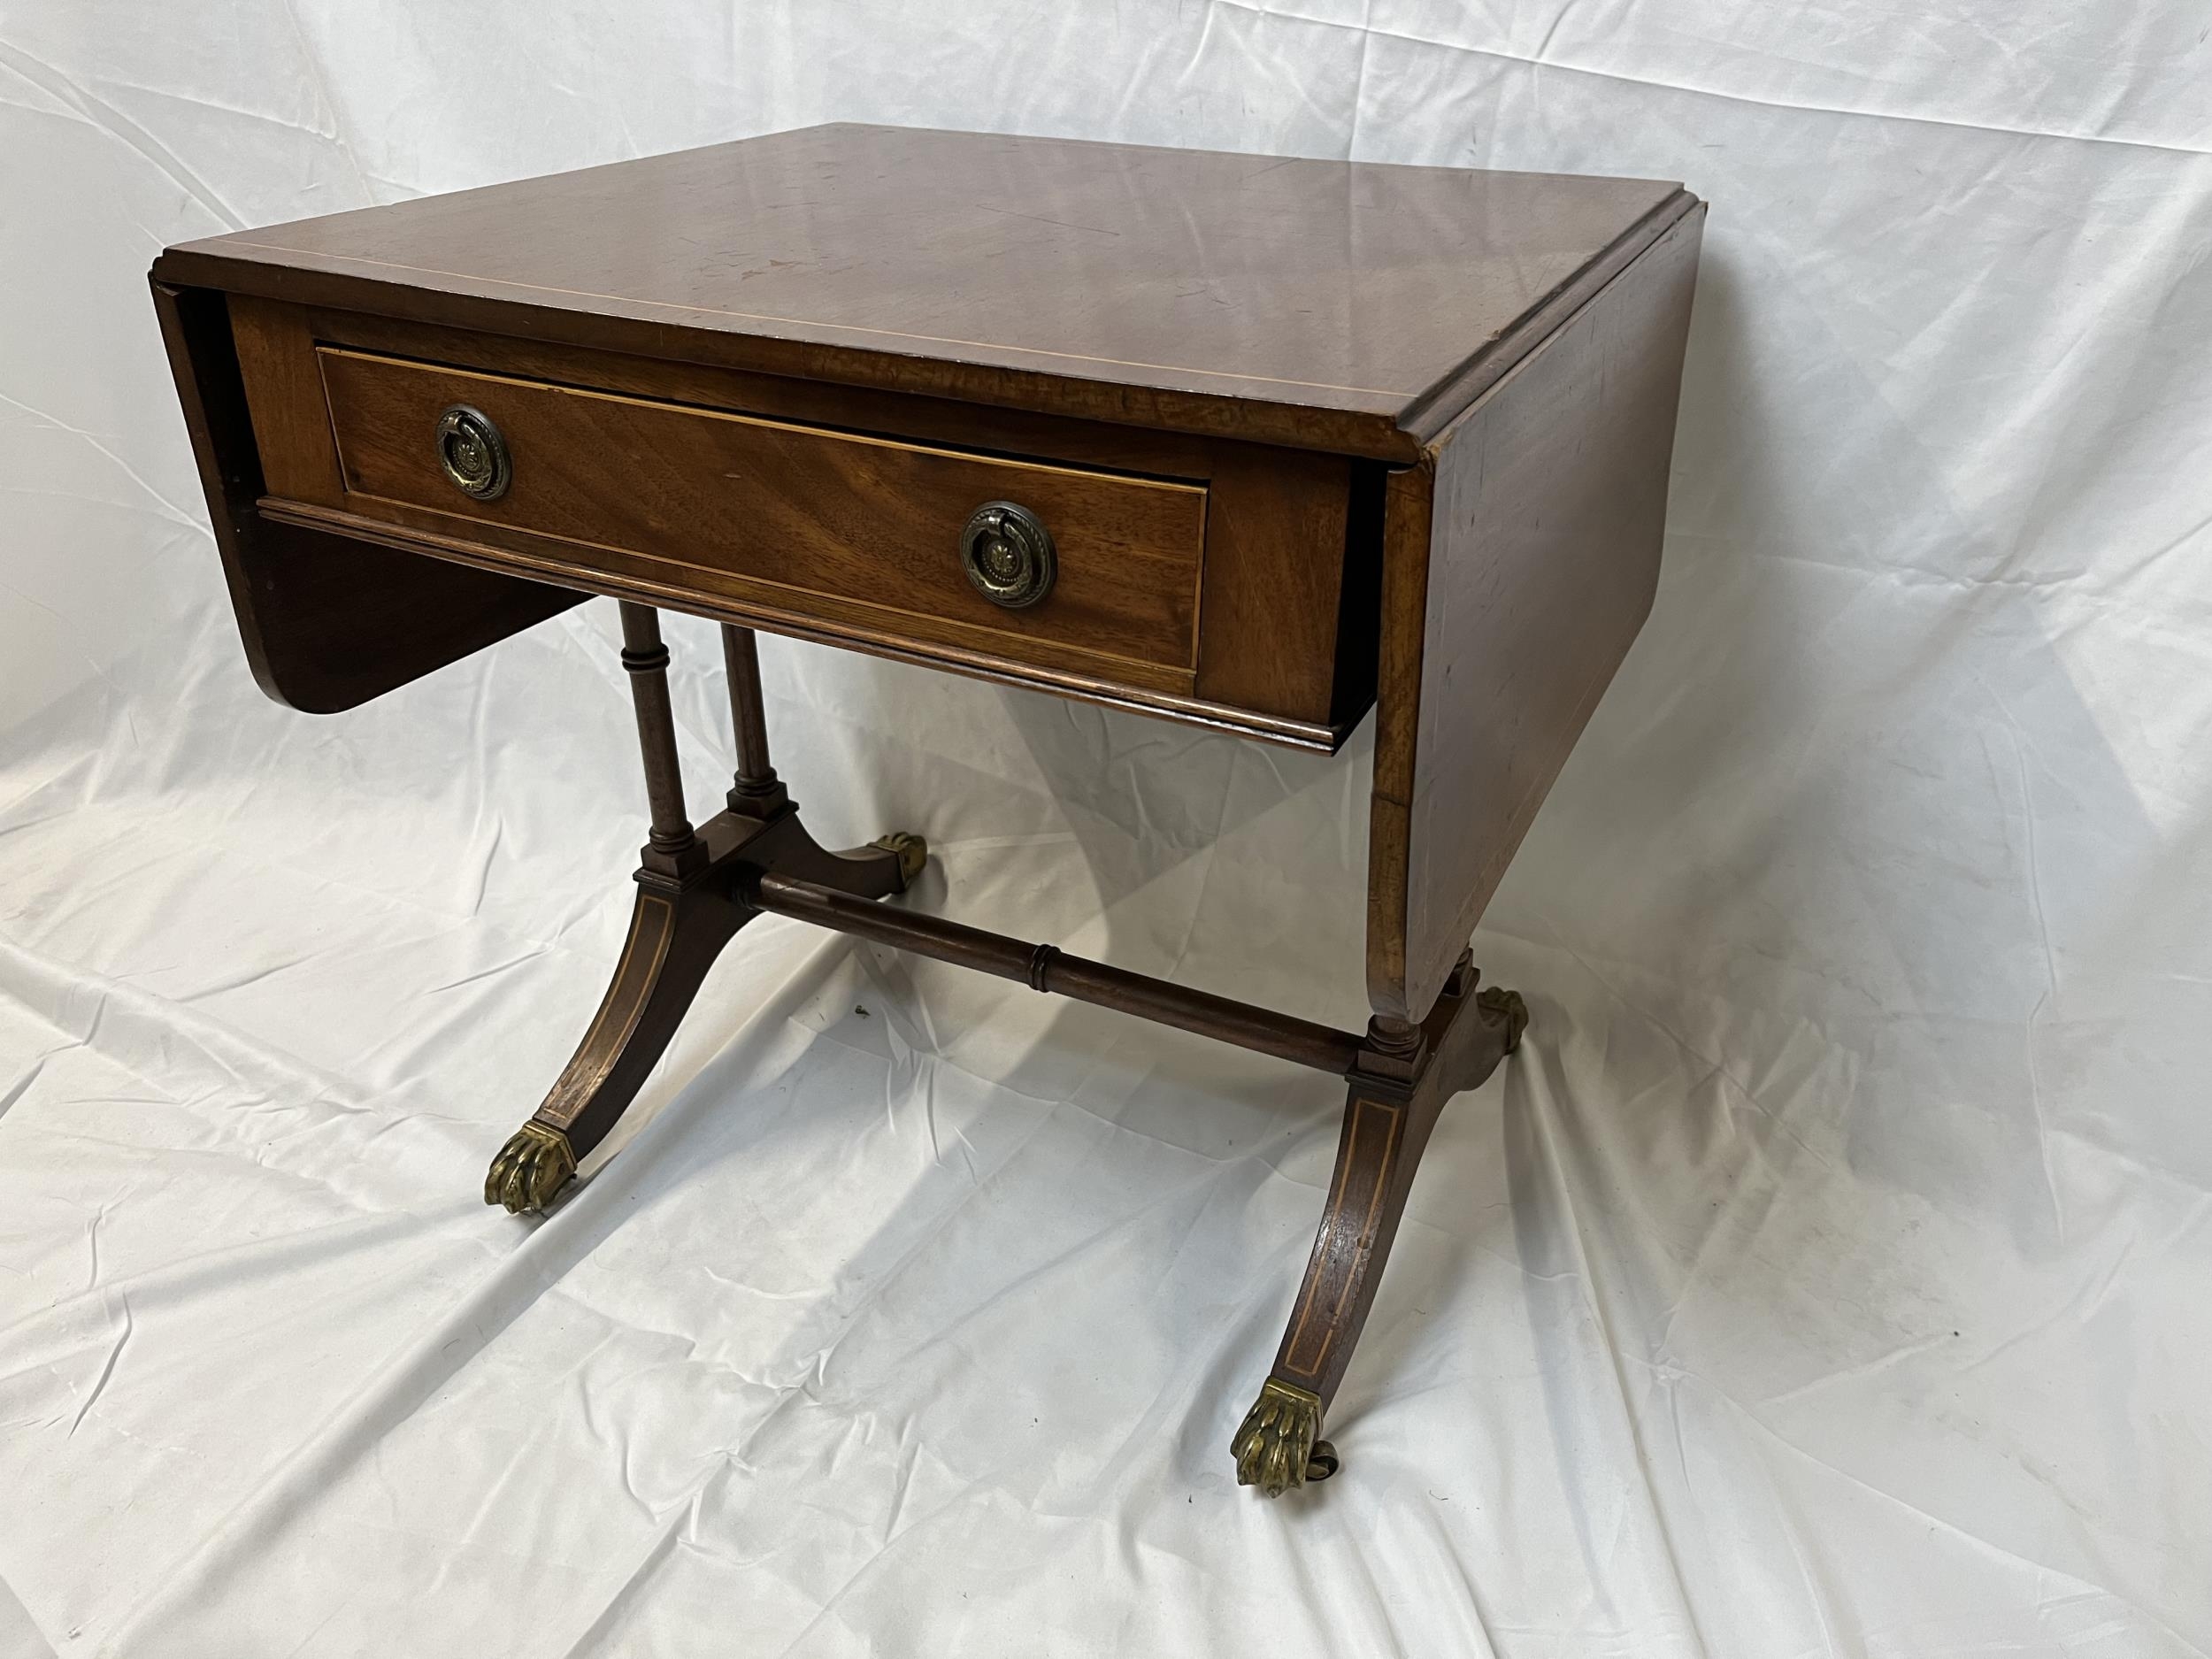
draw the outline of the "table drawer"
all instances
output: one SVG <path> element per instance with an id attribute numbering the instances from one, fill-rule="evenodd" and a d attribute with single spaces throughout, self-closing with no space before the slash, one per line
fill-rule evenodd
<path id="1" fill-rule="evenodd" d="M 486 538 L 548 562 L 540 539 L 551 539 L 554 564 L 633 577 L 658 566 L 670 582 L 725 587 L 734 597 L 899 642 L 945 645 L 1050 665 L 1086 666 L 1187 688 L 1197 655 L 1198 596 L 1209 503 L 1205 486 L 979 454 L 321 345 L 315 351 L 348 511 L 418 528 L 443 520 L 446 536 Z M 1045 595 L 1018 610 L 994 602 L 971 579 L 962 557 L 963 529 L 981 506 L 1018 503 L 1049 531 L 1056 574 Z M 455 409 L 473 411 L 495 426 L 504 449 L 504 480 L 491 499 L 477 499 L 449 477 L 441 457 L 440 421 Z"/>

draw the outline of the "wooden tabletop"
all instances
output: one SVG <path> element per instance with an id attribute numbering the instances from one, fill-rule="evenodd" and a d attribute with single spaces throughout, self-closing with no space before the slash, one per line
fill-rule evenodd
<path id="1" fill-rule="evenodd" d="M 819 127 L 226 235 L 171 250 L 155 269 L 158 279 L 612 348 L 1016 403 L 1049 411 L 1396 456 L 1442 426 L 1483 382 L 1479 365 L 1549 326 L 1694 203 L 1672 183 L 1299 159 L 841 124 Z"/>

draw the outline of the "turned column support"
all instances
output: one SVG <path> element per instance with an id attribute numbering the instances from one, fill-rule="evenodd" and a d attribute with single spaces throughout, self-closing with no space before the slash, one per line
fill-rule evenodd
<path id="1" fill-rule="evenodd" d="M 725 623 L 720 629 L 734 730 L 737 764 L 727 801 L 730 810 L 756 818 L 767 818 L 788 804 L 788 795 L 772 764 L 758 664 L 757 636 L 751 629 Z"/>
<path id="2" fill-rule="evenodd" d="M 741 892 L 741 878 L 772 870 L 866 901 L 902 891 L 926 858 L 926 845 L 916 835 L 887 836 L 878 846 L 849 853 L 825 849 L 808 834 L 769 765 L 752 634 L 741 628 L 724 630 L 740 756 L 731 807 L 695 831 L 686 813 L 666 671 L 670 659 L 652 607 L 622 603 L 623 667 L 628 672 L 635 708 L 649 814 L 649 840 L 641 853 L 631 925 L 611 983 L 579 1047 L 538 1110 L 497 1154 L 485 1179 L 484 1199 L 518 1213 L 543 1209 L 573 1177 L 579 1163 L 611 1133 L 662 1056 L 721 949 L 759 912 Z"/>
<path id="3" fill-rule="evenodd" d="M 648 845 L 642 853 L 646 866 L 678 877 L 699 867 L 706 857 L 687 815 L 667 674 L 670 655 L 661 637 L 657 612 L 650 606 L 624 600 L 619 606 L 624 642 L 620 660 L 630 679 L 650 817 Z"/>

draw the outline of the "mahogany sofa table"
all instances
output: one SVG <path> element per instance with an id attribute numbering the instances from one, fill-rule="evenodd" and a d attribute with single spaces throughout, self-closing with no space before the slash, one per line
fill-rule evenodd
<path id="1" fill-rule="evenodd" d="M 1441 1107 L 1516 1047 L 1527 1017 L 1517 995 L 1477 987 L 1464 947 L 1511 855 L 1651 605 L 1703 205 L 1671 183 L 1317 161 L 836 125 L 223 236 L 165 250 L 151 282 L 249 659 L 270 695 L 311 712 L 349 709 L 600 593 L 620 600 L 651 815 L 629 936 L 603 1003 L 549 1096 L 493 1161 L 485 1196 L 518 1212 L 544 1207 L 629 1105 L 724 943 L 757 914 L 793 916 L 1345 1075 L 1348 1098 L 1325 1212 L 1272 1370 L 1232 1446 L 1240 1479 L 1274 1495 L 1337 1468 L 1319 1426 L 1359 1336 L 1423 1148 Z M 753 630 L 777 632 L 1271 742 L 1333 753 L 1372 707 L 1375 730 L 1363 1033 L 1342 1032 L 883 903 L 918 873 L 927 849 L 911 834 L 838 853 L 813 841 L 769 761 Z M 657 610 L 721 622 L 739 754 L 726 807 L 695 830 L 681 795 Z"/>

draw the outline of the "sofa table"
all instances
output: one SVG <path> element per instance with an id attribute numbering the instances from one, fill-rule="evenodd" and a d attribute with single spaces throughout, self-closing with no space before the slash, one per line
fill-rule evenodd
<path id="1" fill-rule="evenodd" d="M 270 696 L 310 712 L 347 710 L 598 594 L 619 600 L 650 814 L 629 935 L 603 1002 L 549 1097 L 492 1162 L 485 1197 L 519 1213 L 545 1207 L 630 1103 L 724 944 L 757 914 L 791 916 L 1233 1042 L 1348 1079 L 1348 1107 L 1318 1234 L 1271 1371 L 1232 1445 L 1240 1479 L 1272 1496 L 1337 1469 L 1320 1425 L 1364 1321 L 1425 1143 L 1446 1101 L 1484 1079 L 1517 1043 L 1527 1017 L 1517 995 L 1479 988 L 1464 949 L 1494 886 L 1652 603 L 1703 204 L 1671 183 L 1305 160 L 870 127 L 833 125 L 227 235 L 165 250 L 153 291 L 250 664 Z M 1364 1033 L 1342 1032 L 892 905 L 927 856 L 911 834 L 838 853 L 813 841 L 769 760 L 753 630 L 764 629 L 1278 744 L 1332 753 L 1374 710 Z M 658 610 L 721 622 L 738 750 L 726 808 L 695 829 L 680 784 Z"/>

